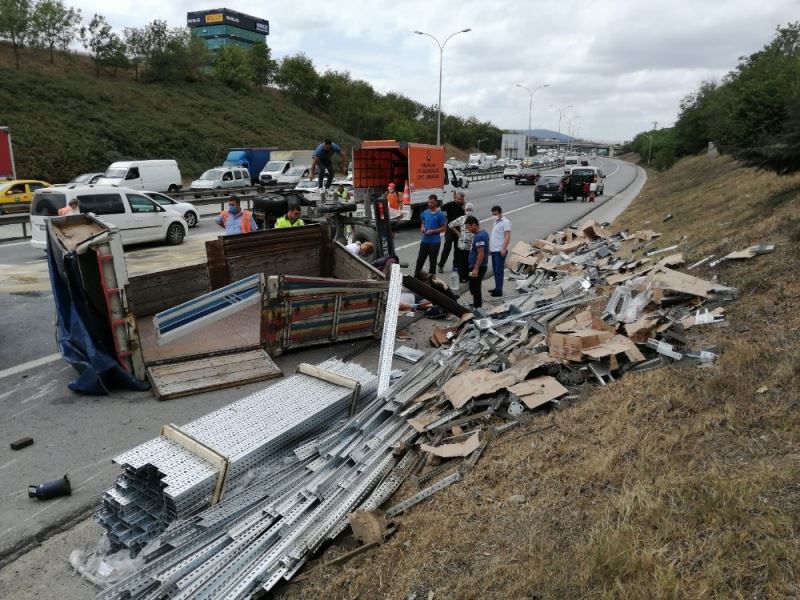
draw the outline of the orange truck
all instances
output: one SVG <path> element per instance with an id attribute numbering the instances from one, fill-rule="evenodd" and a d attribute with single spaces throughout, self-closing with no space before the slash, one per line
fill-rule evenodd
<path id="1" fill-rule="evenodd" d="M 404 196 L 401 222 L 418 223 L 420 214 L 426 207 L 429 194 L 436 194 L 441 203 L 452 199 L 452 193 L 460 186 L 460 182 L 453 168 L 445 163 L 445 151 L 443 146 L 432 145 L 392 140 L 362 141 L 353 147 L 353 175 L 354 197 L 358 204 L 367 199 L 384 194 L 390 181 L 394 183 L 399 195 Z M 405 197 L 403 192 L 407 182 L 409 189 L 409 196 Z"/>

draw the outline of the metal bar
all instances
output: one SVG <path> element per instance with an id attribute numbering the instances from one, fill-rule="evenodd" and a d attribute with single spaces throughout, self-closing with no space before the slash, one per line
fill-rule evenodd
<path id="1" fill-rule="evenodd" d="M 399 304 L 401 289 L 402 275 L 399 264 L 393 264 L 391 268 L 390 281 L 385 314 L 378 368 L 378 397 L 384 396 L 389 388 L 390 376 L 399 308 Z"/>

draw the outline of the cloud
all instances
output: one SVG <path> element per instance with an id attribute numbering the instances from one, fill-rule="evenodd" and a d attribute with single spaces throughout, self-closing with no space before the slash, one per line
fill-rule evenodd
<path id="1" fill-rule="evenodd" d="M 566 0 L 554 2 L 463 0 L 457 4 L 416 0 L 326 3 L 306 0 L 264 4 L 245 0 L 188 2 L 124 1 L 112 3 L 91 0 L 76 2 L 87 21 L 95 11 L 105 15 L 114 27 L 141 26 L 154 19 L 165 19 L 173 26 L 184 25 L 187 11 L 225 7 L 270 20 L 271 31 L 268 41 L 276 58 L 302 52 L 312 58 L 318 70 L 349 71 L 354 78 L 366 80 L 379 92 L 397 91 L 427 106 L 437 104 L 440 48 L 430 38 L 413 34 L 414 29 L 428 32 L 442 41 L 451 33 L 467 27 L 473 31 L 453 37 L 444 48 L 442 103 L 445 112 L 491 121 L 503 128 L 520 129 L 527 127 L 529 95 L 513 84 L 517 82 L 533 87 L 547 83 L 549 87 L 535 92 L 533 106 L 534 126 L 557 129 L 559 113 L 549 106 L 575 106 L 567 112 L 582 133 L 605 139 L 627 139 L 658 121 L 662 126 L 674 122 L 681 97 L 694 91 L 704 79 L 718 79 L 736 66 L 738 57 L 758 50 L 772 39 L 775 28 L 796 17 L 797 0 L 771 0 L 768 4 L 741 0 L 645 2 L 638 0 Z"/>

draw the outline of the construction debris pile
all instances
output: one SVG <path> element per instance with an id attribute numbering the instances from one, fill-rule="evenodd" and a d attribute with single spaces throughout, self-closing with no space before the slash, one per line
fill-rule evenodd
<path id="1" fill-rule="evenodd" d="M 685 329 L 704 324 L 725 322 L 721 303 L 735 297 L 737 290 L 674 271 L 684 260 L 678 253 L 659 259 L 633 256 L 659 236 L 651 231 L 610 235 L 600 225 L 591 222 L 530 244 L 517 243 L 508 262 L 521 294 L 487 314 L 463 316 L 455 327 L 435 333 L 436 347 L 391 384 L 361 367 L 332 360 L 294 376 L 179 429 L 185 438 L 163 436 L 115 459 L 124 467 L 115 487 L 107 492 L 99 516 L 115 547 L 129 548 L 146 562 L 139 571 L 102 591 L 97 598 L 243 598 L 292 578 L 321 547 L 369 514 L 391 519 L 466 476 L 492 440 L 535 417 L 530 412 L 577 396 L 578 388 L 592 379 L 603 385 L 622 373 L 679 360 L 702 364 L 716 358 L 711 350 L 691 350 Z M 601 305 L 596 289 L 605 283 L 615 286 L 604 308 L 592 314 L 585 304 Z M 407 482 L 405 498 L 385 508 L 384 504 Z M 192 442 L 219 455 L 220 463 L 192 446 Z"/>

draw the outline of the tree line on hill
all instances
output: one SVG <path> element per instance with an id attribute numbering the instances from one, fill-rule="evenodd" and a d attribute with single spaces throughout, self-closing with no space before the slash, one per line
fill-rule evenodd
<path id="1" fill-rule="evenodd" d="M 165 21 L 155 20 L 142 27 L 127 27 L 116 33 L 103 15 L 94 14 L 87 24 L 82 24 L 81 10 L 66 6 L 62 0 L 0 0 L 0 40 L 6 41 L 14 50 L 16 69 L 20 68 L 20 51 L 27 46 L 46 48 L 53 63 L 56 51 L 66 52 L 73 42 L 79 41 L 88 52 L 95 66 L 96 76 L 106 72 L 115 77 L 119 71 L 132 71 L 135 80 L 150 83 L 194 82 L 214 79 L 244 94 L 266 87 L 276 87 L 287 99 L 308 111 L 320 114 L 359 139 L 394 139 L 433 143 L 436 138 L 437 111 L 435 106 L 426 106 L 397 93 L 379 94 L 368 82 L 352 78 L 349 72 L 317 71 L 311 58 L 301 53 L 275 61 L 267 44 L 254 44 L 248 49 L 231 46 L 212 52 L 207 49 L 203 40 L 192 35 L 187 27 L 169 27 Z M 442 139 L 456 147 L 467 148 L 474 147 L 479 139 L 487 139 L 487 148 L 499 148 L 503 131 L 488 122 L 442 114 Z"/>
<path id="2" fill-rule="evenodd" d="M 713 142 L 721 151 L 743 160 L 749 165 L 784 173 L 800 172 L 800 20 L 778 28 L 775 37 L 762 50 L 741 58 L 737 67 L 719 81 L 706 81 L 682 100 L 678 118 L 674 126 L 637 134 L 631 144 L 631 149 L 650 160 L 651 166 L 658 169 L 667 169 L 680 157 L 697 153 L 707 148 L 709 142 Z"/>

